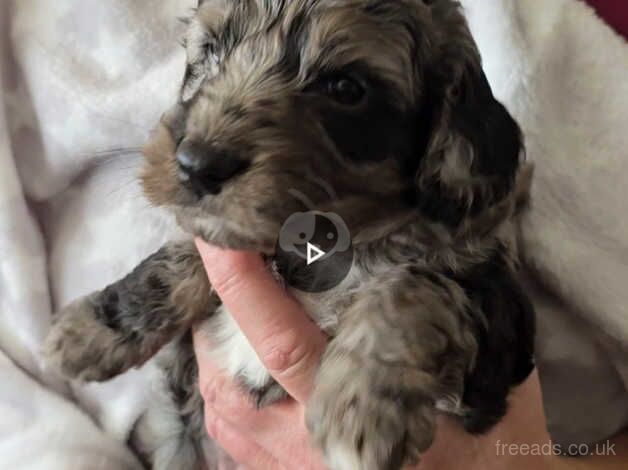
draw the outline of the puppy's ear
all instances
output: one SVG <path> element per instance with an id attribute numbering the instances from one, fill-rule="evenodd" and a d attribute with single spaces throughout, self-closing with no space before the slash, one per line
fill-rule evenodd
<path id="1" fill-rule="evenodd" d="M 442 31 L 442 44 L 432 63 L 424 73 L 424 94 L 432 111 L 431 132 L 415 178 L 420 208 L 428 217 L 451 226 L 457 226 L 466 217 L 475 215 L 502 200 L 511 191 L 523 152 L 522 136 L 519 127 L 504 106 L 496 100 L 481 67 L 481 59 L 462 15 L 458 17 L 450 15 L 444 21 L 446 26 L 437 28 Z"/>
<path id="2" fill-rule="evenodd" d="M 187 27 L 183 43 L 186 50 L 187 62 L 184 78 L 181 90 L 181 101 L 185 103 L 195 96 L 205 80 L 218 72 L 219 58 L 215 33 L 218 24 L 224 19 L 226 8 L 224 1 L 211 4 L 206 0 L 199 0 L 197 9 L 193 17 L 186 21 Z"/>
<path id="3" fill-rule="evenodd" d="M 499 248 L 492 258 L 475 266 L 467 272 L 456 276 L 456 280 L 464 290 L 473 306 L 482 312 L 475 326 L 475 333 L 478 349 L 473 368 L 466 376 L 463 403 L 468 408 L 463 421 L 467 431 L 477 433 L 486 431 L 505 414 L 507 406 L 506 401 L 510 388 L 523 382 L 534 368 L 534 358 L 535 314 L 533 305 L 525 292 L 515 271 L 510 267 L 503 250 Z"/>

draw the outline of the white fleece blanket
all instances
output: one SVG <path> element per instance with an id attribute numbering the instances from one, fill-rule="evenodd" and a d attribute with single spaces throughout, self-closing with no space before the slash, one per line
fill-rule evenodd
<path id="1" fill-rule="evenodd" d="M 52 310 L 123 275 L 148 253 L 177 232 L 168 216 L 146 205 L 134 178 L 139 155 L 114 149 L 134 149 L 142 144 L 161 113 L 174 100 L 183 69 L 183 51 L 178 45 L 181 27 L 175 18 L 185 15 L 195 0 L 0 0 L 0 263 L 0 468 L 75 469 L 138 468 L 138 463 L 122 443 L 151 391 L 150 367 L 129 373 L 108 384 L 70 387 L 41 366 L 37 351 L 48 328 Z M 484 59 L 485 69 L 495 91 L 522 124 L 526 135 L 528 158 L 537 164 L 534 205 L 521 236 L 539 315 L 538 358 L 550 429 L 557 441 L 590 442 L 607 437 L 628 423 L 628 216 L 625 185 L 628 179 L 628 46 L 579 0 L 463 0 Z"/>

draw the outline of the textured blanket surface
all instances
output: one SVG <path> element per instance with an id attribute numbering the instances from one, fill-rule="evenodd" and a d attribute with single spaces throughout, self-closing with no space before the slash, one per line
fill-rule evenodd
<path id="1" fill-rule="evenodd" d="M 135 178 L 139 157 L 137 151 L 164 110 L 174 101 L 183 71 L 184 53 L 178 43 L 182 27 L 176 18 L 187 14 L 194 0 L 0 0 L 0 366 L 0 468 L 75 469 L 140 468 L 124 444 L 131 427 L 151 393 L 151 364 L 106 384 L 82 386 L 66 384 L 41 364 L 37 354 L 54 309 L 123 275 L 146 255 L 179 232 L 168 216 L 145 203 Z M 559 442 L 591 442 L 608 437 L 628 423 L 628 172 L 628 45 L 579 0 L 464 0 L 471 26 L 483 54 L 486 71 L 495 91 L 525 128 L 528 158 L 537 164 L 532 208 L 523 226 L 522 241 L 531 286 L 539 313 L 538 361 L 550 431 Z"/>

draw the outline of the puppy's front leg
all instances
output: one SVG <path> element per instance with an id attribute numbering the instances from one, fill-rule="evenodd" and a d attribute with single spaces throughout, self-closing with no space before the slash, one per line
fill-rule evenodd
<path id="1" fill-rule="evenodd" d="M 66 376 L 86 381 L 100 381 L 109 379 L 133 367 L 143 364 L 176 335 L 191 325 L 193 321 L 211 313 L 218 305 L 217 297 L 213 295 L 199 256 L 193 241 L 167 244 L 142 262 L 127 276 L 104 289 L 77 300 L 62 310 L 45 342 L 44 353 Z"/>
<path id="2" fill-rule="evenodd" d="M 328 466 L 333 470 L 392 470 L 417 461 L 420 453 L 426 450 L 434 439 L 435 401 L 445 395 L 461 396 L 465 372 L 473 360 L 477 347 L 470 325 L 466 296 L 460 287 L 445 277 L 410 268 L 397 271 L 385 281 L 371 284 L 357 299 L 341 319 L 338 334 L 331 342 L 323 358 L 313 394 L 308 404 L 307 423 L 316 443 L 322 448 Z"/>

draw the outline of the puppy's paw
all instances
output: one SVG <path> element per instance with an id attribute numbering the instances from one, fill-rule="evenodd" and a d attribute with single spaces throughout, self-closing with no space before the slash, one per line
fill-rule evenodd
<path id="1" fill-rule="evenodd" d="M 362 368 L 356 366 L 350 367 L 337 367 L 335 371 L 321 368 L 314 393 L 308 405 L 307 424 L 316 444 L 321 448 L 327 465 L 333 470 L 396 470 L 405 465 L 417 463 L 421 452 L 425 451 L 432 443 L 434 432 L 434 404 L 430 399 L 417 392 L 404 389 L 398 380 L 390 380 L 390 387 L 382 389 L 381 385 L 387 380 L 383 377 L 374 377 L 375 371 Z"/>
<path id="2" fill-rule="evenodd" d="M 98 313 L 98 293 L 76 300 L 58 313 L 58 317 L 44 343 L 43 354 L 47 362 L 52 366 L 60 370 L 62 374 L 68 378 L 83 381 L 105 381 L 123 372 L 137 363 L 138 352 L 136 345 L 127 338 L 106 325 Z"/>

